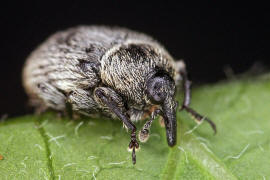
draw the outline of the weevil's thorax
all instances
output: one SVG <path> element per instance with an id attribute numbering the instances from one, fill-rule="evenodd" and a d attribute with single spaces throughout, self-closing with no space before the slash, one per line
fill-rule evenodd
<path id="1" fill-rule="evenodd" d="M 109 50 L 102 58 L 101 63 L 101 78 L 103 83 L 108 86 L 114 89 L 118 93 L 126 99 L 130 106 L 145 106 L 150 104 L 149 100 L 147 98 L 145 90 L 146 88 L 146 82 L 150 75 L 157 69 L 161 69 L 167 72 L 172 77 L 174 77 L 175 72 L 173 64 L 174 63 L 172 57 L 168 54 L 166 50 L 159 45 L 155 43 L 147 43 L 140 41 L 127 41 L 126 43 L 118 45 Z"/>

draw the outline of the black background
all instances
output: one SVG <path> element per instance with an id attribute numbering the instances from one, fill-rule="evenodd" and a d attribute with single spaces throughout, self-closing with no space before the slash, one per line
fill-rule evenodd
<path id="1" fill-rule="evenodd" d="M 41 1 L 33 3 L 20 2 L 9 2 L 9 5 L 1 5 L 0 64 L 1 68 L 0 75 L 0 116 L 6 113 L 10 116 L 16 116 L 30 112 L 26 107 L 27 98 L 21 85 L 21 72 L 25 59 L 33 49 L 51 34 L 58 30 L 81 24 L 91 24 L 113 25 L 122 26 L 150 34 L 162 43 L 176 59 L 184 58 L 187 64 L 190 78 L 196 83 L 212 83 L 226 78 L 224 71 L 224 67 L 231 67 L 235 73 L 241 73 L 246 71 L 256 62 L 261 62 L 266 69 L 270 67 L 269 36 L 270 31 L 269 22 L 269 10 L 266 5 L 242 4 L 238 6 L 234 4 L 199 4 L 195 3 L 191 6 L 180 4 L 173 4 L 168 1 L 161 2 L 117 1 L 110 0 L 106 2 L 98 1 L 75 1 L 72 3 L 65 1 L 56 3 L 56 2 Z"/>

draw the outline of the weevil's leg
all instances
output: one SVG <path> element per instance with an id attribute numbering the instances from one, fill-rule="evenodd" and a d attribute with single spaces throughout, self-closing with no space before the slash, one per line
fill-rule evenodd
<path id="1" fill-rule="evenodd" d="M 30 93 L 30 98 L 26 105 L 29 107 L 33 107 L 34 109 L 34 113 L 38 115 L 39 115 L 47 111 L 48 109 L 48 108 L 41 99 L 36 96 L 37 95 L 31 95 Z"/>
<path id="2" fill-rule="evenodd" d="M 65 103 L 65 107 L 64 109 L 60 111 L 56 111 L 57 113 L 57 117 L 60 118 L 66 118 L 66 117 L 70 119 L 73 119 L 73 114 L 72 110 L 71 105 L 67 100 Z"/>
<path id="3" fill-rule="evenodd" d="M 137 149 L 139 148 L 139 144 L 136 139 L 136 127 L 129 119 L 124 111 L 119 107 L 118 102 L 117 104 L 112 96 L 114 96 L 114 94 L 112 94 L 112 90 L 110 90 L 111 93 L 109 94 L 104 91 L 107 88 L 96 88 L 94 94 L 95 92 L 95 96 L 103 102 L 111 111 L 117 115 L 117 116 L 125 125 L 127 127 L 131 130 L 131 140 L 129 145 L 129 149 L 132 149 L 132 160 L 134 165 L 136 162 L 136 158 L 135 149 Z M 115 91 L 114 93 L 116 94 Z"/>
<path id="4" fill-rule="evenodd" d="M 159 119 L 159 123 L 162 128 L 166 127 L 165 126 L 165 121 L 163 117 L 160 117 Z"/>
<path id="5" fill-rule="evenodd" d="M 72 104 L 70 102 L 66 101 L 66 105 L 65 109 L 61 111 L 57 111 L 57 114 L 58 118 L 68 118 L 70 119 L 77 120 L 81 118 L 80 114 L 77 112 L 73 111 Z"/>
<path id="6" fill-rule="evenodd" d="M 87 116 L 91 116 L 91 115 L 96 113 L 97 111 L 98 105 L 93 98 L 89 91 L 90 90 L 79 89 L 75 89 L 77 90 L 70 91 L 67 95 L 67 101 L 66 99 L 67 106 L 65 107 L 69 107 L 70 110 L 72 110 L 73 119 L 76 115 L 76 113 L 82 114 Z"/>
<path id="7" fill-rule="evenodd" d="M 47 82 L 37 83 L 37 93 L 36 97 L 32 98 L 30 102 L 32 106 L 36 107 L 36 113 L 41 113 L 45 111 L 50 108 L 51 108 L 57 111 L 63 111 L 65 108 L 65 95 L 52 85 L 49 83 Z"/>
<path id="8" fill-rule="evenodd" d="M 183 83 L 184 95 L 184 99 L 181 109 L 182 110 L 184 106 L 187 107 L 189 106 L 191 99 L 191 81 L 189 81 L 187 77 L 187 73 L 185 72 L 181 72 L 181 74 L 183 77 Z"/>
<path id="9" fill-rule="evenodd" d="M 207 121 L 211 126 L 214 131 L 215 134 L 216 132 L 216 126 L 211 120 L 206 117 L 204 117 L 197 112 L 191 108 L 190 109 L 189 105 L 191 101 L 191 81 L 188 80 L 187 73 L 184 62 L 182 61 L 178 61 L 176 64 L 176 65 L 178 68 L 178 72 L 181 76 L 183 89 L 184 89 L 184 100 L 181 108 L 180 111 L 185 109 L 195 120 L 198 124 L 199 123 L 203 120 Z"/>
<path id="10" fill-rule="evenodd" d="M 141 119 L 142 120 L 148 119 L 150 116 L 150 119 L 152 114 L 158 107 L 159 106 L 155 105 L 153 106 L 149 109 L 150 110 L 145 111 Z M 164 119 L 161 115 L 158 120 L 159 120 L 159 123 L 161 127 L 165 127 L 165 124 Z"/>
<path id="11" fill-rule="evenodd" d="M 72 110 L 72 105 L 67 99 L 66 103 L 66 107 L 64 111 L 63 110 L 63 115 L 64 115 L 70 118 L 71 119 L 75 119 L 74 116 L 75 118 L 74 112 Z"/>
<path id="12" fill-rule="evenodd" d="M 184 61 L 180 60 L 181 61 L 177 61 L 176 64 L 177 71 L 179 75 L 176 77 L 177 81 L 183 80 L 182 81 L 182 85 L 184 92 L 184 100 L 181 108 L 180 111 L 184 109 L 183 107 L 185 106 L 189 106 L 191 99 L 191 81 L 188 80 L 188 78 L 186 68 Z M 177 83 L 178 85 L 178 82 Z"/>
<path id="13" fill-rule="evenodd" d="M 175 65 L 177 69 L 178 75 L 177 77 L 176 75 L 177 84 L 178 82 L 178 81 L 182 80 L 182 84 L 184 91 L 184 100 L 180 109 L 180 111 L 185 109 L 196 121 L 198 123 L 202 121 L 202 120 L 206 120 L 211 126 L 215 133 L 216 133 L 216 127 L 214 123 L 209 119 L 206 117 L 204 117 L 191 108 L 190 109 L 189 105 L 191 101 L 191 81 L 188 80 L 187 72 L 186 70 L 185 63 L 181 60 L 182 61 L 177 61 Z"/>
<path id="14" fill-rule="evenodd" d="M 35 105 L 35 114 L 40 115 L 48 110 L 48 107 L 44 105 Z"/>
<path id="15" fill-rule="evenodd" d="M 147 121 L 144 125 L 142 129 L 140 130 L 139 135 L 139 140 L 142 142 L 146 142 L 148 140 L 151 126 L 153 122 L 153 120 L 158 116 L 156 115 L 160 115 L 163 116 L 163 112 L 159 109 L 156 109 L 152 112 L 150 120 Z"/>
<path id="16" fill-rule="evenodd" d="M 186 106 L 182 107 L 194 118 L 197 123 L 199 123 L 203 121 L 204 120 L 209 123 L 214 131 L 215 135 L 216 133 L 216 127 L 215 123 L 206 117 L 205 117 L 201 115 L 197 112 L 191 108 Z"/>

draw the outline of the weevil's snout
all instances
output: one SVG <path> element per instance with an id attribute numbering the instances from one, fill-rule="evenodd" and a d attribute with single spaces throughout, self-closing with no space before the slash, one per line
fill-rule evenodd
<path id="1" fill-rule="evenodd" d="M 174 99 L 174 97 L 167 97 L 164 102 L 162 106 L 163 114 L 163 116 L 165 124 L 167 140 L 169 146 L 173 146 L 176 144 L 177 134 L 177 125 L 176 116 L 177 104 Z"/>
<path id="2" fill-rule="evenodd" d="M 160 105 L 162 108 L 164 121 L 165 121 L 166 132 L 168 145 L 173 147 L 176 143 L 176 131 L 177 127 L 176 116 L 176 112 L 177 104 L 174 97 L 175 95 L 175 84 L 173 79 L 168 75 L 164 73 L 158 73 L 160 74 L 156 74 L 148 80 L 147 85 L 147 94 L 151 102 L 154 104 Z"/>

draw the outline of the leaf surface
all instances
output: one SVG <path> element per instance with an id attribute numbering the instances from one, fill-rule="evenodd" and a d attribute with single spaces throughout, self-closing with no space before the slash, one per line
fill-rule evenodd
<path id="1" fill-rule="evenodd" d="M 215 136 L 209 125 L 204 122 L 198 125 L 194 122 L 186 112 L 177 113 L 178 123 L 178 138 L 176 147 L 169 148 L 166 141 L 165 131 L 156 119 L 151 129 L 151 135 L 147 143 L 140 143 L 140 149 L 137 153 L 137 164 L 133 166 L 131 160 L 131 154 L 127 150 L 130 135 L 122 127 L 121 121 L 102 118 L 73 120 L 66 118 L 58 118 L 54 113 L 47 113 L 41 116 L 31 115 L 6 120 L 0 123 L 0 179 L 137 179 L 270 179 L 270 173 L 270 83 L 270 78 L 265 77 L 219 83 L 215 85 L 207 85 L 194 89 L 191 107 L 208 116 L 216 123 L 218 131 Z M 137 122 L 138 129 L 143 126 L 143 122 Z"/>

